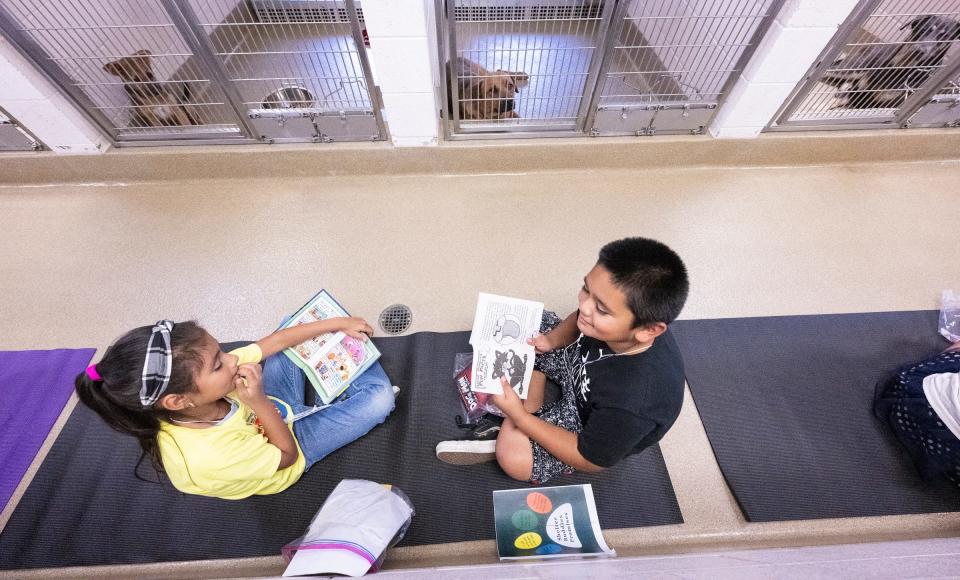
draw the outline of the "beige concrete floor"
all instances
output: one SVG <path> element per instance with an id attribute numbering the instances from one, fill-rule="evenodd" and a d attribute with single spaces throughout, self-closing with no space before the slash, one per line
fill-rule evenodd
<path id="1" fill-rule="evenodd" d="M 470 326 L 478 290 L 536 299 L 563 313 L 575 307 L 578 285 L 604 242 L 623 236 L 644 234 L 673 246 L 688 264 L 693 288 L 682 319 L 936 308 L 940 290 L 958 285 L 960 246 L 956 241 L 957 180 L 960 176 L 955 134 L 930 131 L 904 138 L 901 134 L 863 134 L 808 137 L 779 136 L 718 145 L 711 139 L 460 145 L 397 153 L 377 148 L 264 148 L 259 162 L 285 168 L 284 155 L 316 164 L 287 178 L 270 169 L 260 178 L 231 179 L 233 165 L 251 149 L 225 148 L 194 154 L 207 161 L 207 172 L 198 176 L 171 163 L 190 151 L 114 152 L 92 161 L 23 156 L 0 159 L 0 245 L 1 349 L 107 346 L 120 332 L 162 318 L 195 318 L 221 340 L 260 337 L 321 287 L 333 291 L 354 314 L 375 320 L 381 309 L 396 302 L 408 304 L 415 314 L 410 332 L 464 330 Z M 690 551 L 960 536 L 960 513 L 765 524 L 747 524 L 724 483 L 689 393 L 680 419 L 661 445 L 686 524 L 606 532 L 608 542 L 625 556 Z M 393 550 L 388 563 L 395 568 L 494 562 L 493 541 Z M 137 576 L 266 575 L 280 571 L 279 558 L 142 567 Z M 703 163 L 645 163 L 655 148 L 686 151 Z M 414 173 L 385 169 L 398 158 L 415 159 L 439 169 Z M 778 147 L 799 151 L 789 162 L 760 164 L 756 161 Z M 128 577 L 129 568 L 83 572 Z M 577 162 L 564 168 L 563 153 L 575 149 Z M 834 150 L 853 157 L 834 161 Z M 58 167 L 71 179 L 58 183 Z"/>

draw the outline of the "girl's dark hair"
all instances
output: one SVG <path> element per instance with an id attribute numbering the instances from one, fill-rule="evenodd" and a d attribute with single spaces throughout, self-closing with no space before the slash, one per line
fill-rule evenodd
<path id="1" fill-rule="evenodd" d="M 613 281 L 625 294 L 626 302 L 634 317 L 634 327 L 646 326 L 658 322 L 669 324 L 675 320 L 684 306 L 689 290 L 689 283 L 685 265 L 677 254 L 663 243 L 642 237 L 633 237 L 610 242 L 600 250 L 598 263 L 610 272 Z"/>
<path id="2" fill-rule="evenodd" d="M 134 436 L 140 443 L 141 455 L 134 469 L 135 476 L 139 479 L 138 468 L 147 456 L 158 473 L 164 472 L 156 437 L 160 429 L 160 420 L 169 418 L 169 412 L 161 406 L 159 401 L 150 407 L 144 407 L 140 400 L 141 378 L 152 326 L 143 326 L 130 331 L 115 341 L 96 365 L 96 371 L 103 380 L 93 381 L 84 370 L 75 378 L 75 385 L 80 401 L 94 411 L 111 427 L 117 431 Z M 193 321 L 174 323 L 170 336 L 172 355 L 171 377 L 164 394 L 180 394 L 196 391 L 194 376 L 202 367 L 202 349 L 208 336 L 204 330 Z"/>

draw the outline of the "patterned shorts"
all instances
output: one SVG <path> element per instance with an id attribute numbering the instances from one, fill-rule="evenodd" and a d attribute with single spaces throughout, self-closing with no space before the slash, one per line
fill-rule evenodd
<path id="1" fill-rule="evenodd" d="M 923 390 L 923 379 L 932 374 L 960 371 L 960 352 L 943 353 L 924 361 L 901 368 L 895 376 L 878 386 L 874 404 L 875 414 L 887 423 L 907 451 L 922 476 L 927 479 L 943 475 L 954 484 L 960 487 L 960 441 L 944 424 L 928 402 Z"/>
<path id="2" fill-rule="evenodd" d="M 583 429 L 576 404 L 576 400 L 565 356 L 569 353 L 564 349 L 559 349 L 536 357 L 534 369 L 544 373 L 552 381 L 562 388 L 562 398 L 543 407 L 537 414 L 544 421 L 574 433 L 578 433 Z M 530 481 L 535 484 L 543 484 L 559 474 L 569 474 L 575 472 L 573 468 L 555 457 L 536 442 L 531 440 L 533 455 L 532 473 Z M 562 321 L 554 312 L 544 311 L 540 330 L 541 334 L 547 333 Z"/>

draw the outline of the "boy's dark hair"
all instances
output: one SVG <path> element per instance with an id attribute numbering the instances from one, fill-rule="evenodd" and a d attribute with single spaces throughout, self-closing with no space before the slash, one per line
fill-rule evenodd
<path id="1" fill-rule="evenodd" d="M 610 272 L 613 281 L 625 294 L 627 304 L 634 316 L 634 328 L 661 322 L 668 324 L 674 321 L 682 309 L 688 294 L 689 284 L 686 269 L 680 257 L 666 245 L 657 241 L 640 237 L 622 239 L 608 243 L 599 252 L 598 263 Z"/>
<path id="2" fill-rule="evenodd" d="M 160 420 L 169 418 L 169 412 L 158 403 L 145 408 L 140 401 L 141 377 L 152 326 L 143 326 L 130 331 L 115 341 L 96 365 L 96 370 L 102 380 L 93 381 L 84 370 L 75 378 L 75 387 L 80 401 L 94 411 L 114 430 L 137 437 L 141 448 L 141 455 L 134 469 L 135 476 L 142 480 L 137 469 L 147 456 L 158 473 L 164 472 L 156 438 L 160 428 Z M 196 391 L 195 375 L 202 367 L 202 349 L 208 336 L 204 330 L 193 321 L 175 323 L 170 334 L 172 361 L 170 380 L 164 394 L 180 394 Z"/>

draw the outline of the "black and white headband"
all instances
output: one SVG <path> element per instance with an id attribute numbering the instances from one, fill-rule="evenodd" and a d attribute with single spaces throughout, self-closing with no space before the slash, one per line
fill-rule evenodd
<path id="1" fill-rule="evenodd" d="M 152 406 L 165 392 L 169 383 L 172 365 L 172 355 L 170 333 L 174 325 L 173 321 L 167 320 L 160 320 L 152 329 L 148 343 L 142 375 L 140 394 L 140 401 L 144 407 Z"/>

